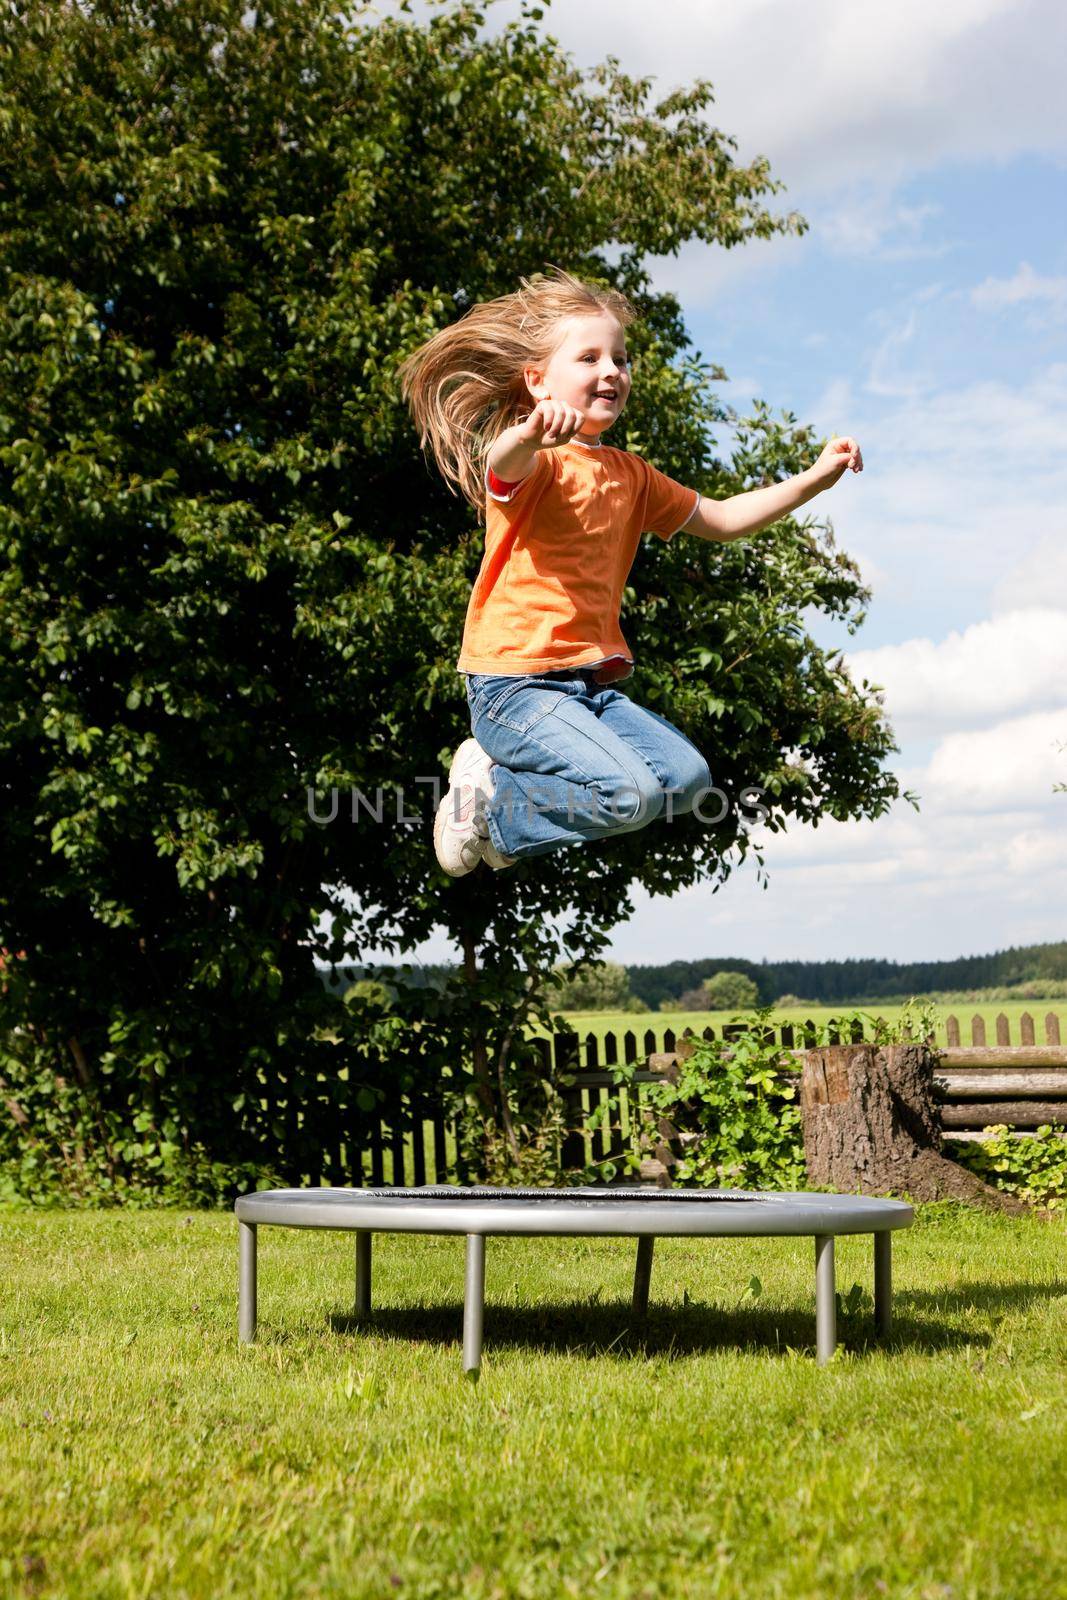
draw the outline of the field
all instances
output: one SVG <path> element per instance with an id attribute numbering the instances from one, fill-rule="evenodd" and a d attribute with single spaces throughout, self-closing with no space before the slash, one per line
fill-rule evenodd
<path id="1" fill-rule="evenodd" d="M 938 1020 L 935 1036 L 938 1045 L 946 1044 L 945 1018 L 954 1014 L 960 1024 L 960 1045 L 971 1045 L 971 1020 L 975 1015 L 984 1019 L 987 1044 L 996 1043 L 996 1017 L 1002 1013 L 1008 1019 L 1011 1045 L 1020 1043 L 1020 1019 L 1025 1011 L 1033 1018 L 1035 1043 L 1045 1042 L 1045 1016 L 1050 1011 L 1060 1019 L 1061 1042 L 1067 1045 L 1067 999 L 1051 999 L 1038 1001 L 993 1003 L 947 1004 L 937 1006 Z M 722 1025 L 745 1013 L 721 1012 L 648 1012 L 642 1014 L 618 1012 L 565 1012 L 568 1023 L 584 1038 L 591 1033 L 601 1042 L 608 1031 L 620 1037 L 632 1029 L 640 1041 L 646 1029 L 652 1029 L 660 1043 L 664 1029 L 671 1028 L 677 1036 L 688 1026 L 698 1033 L 711 1026 L 720 1038 Z M 836 1006 L 797 1008 L 788 1007 L 773 1012 L 773 1025 L 825 1022 L 855 1008 L 849 1003 Z M 876 1006 L 858 1008 L 891 1022 L 901 1014 L 901 1005 Z M 531 1028 L 528 1036 L 533 1036 L 546 1030 Z"/>
<path id="2" fill-rule="evenodd" d="M 0 1589 L 10 1597 L 375 1600 L 390 1594 L 475 1600 L 713 1596 L 726 1600 L 905 1600 L 1047 1600 L 1067 1586 L 1062 1489 L 1067 1463 L 1067 1296 L 1063 1220 L 1005 1219 L 936 1204 L 894 1240 L 895 1328 L 889 1348 L 869 1345 L 869 1306 L 840 1320 L 843 1346 L 825 1369 L 813 1364 L 813 1253 L 810 1239 L 659 1241 L 647 1328 L 630 1326 L 631 1240 L 493 1239 L 488 1244 L 485 1366 L 478 1386 L 460 1376 L 462 1242 L 430 1237 L 380 1237 L 375 1251 L 375 1321 L 363 1332 L 352 1324 L 353 1249 L 344 1236 L 268 1229 L 260 1239 L 260 1343 L 242 1348 L 236 1340 L 236 1222 L 229 1213 L 5 1213 L 0 1221 Z M 870 1240 L 838 1240 L 838 1289 L 871 1288 Z"/>

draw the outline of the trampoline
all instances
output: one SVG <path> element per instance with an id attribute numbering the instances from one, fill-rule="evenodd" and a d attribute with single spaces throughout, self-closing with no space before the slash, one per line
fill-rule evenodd
<path id="1" fill-rule="evenodd" d="M 355 1316 L 362 1321 L 371 1315 L 371 1240 L 374 1233 L 403 1232 L 465 1235 L 466 1247 L 462 1361 L 464 1372 L 475 1376 L 481 1367 L 484 1317 L 485 1240 L 492 1235 L 549 1236 L 629 1236 L 638 1239 L 632 1308 L 637 1318 L 647 1314 L 654 1237 L 813 1236 L 815 1248 L 816 1361 L 825 1364 L 836 1347 L 836 1307 L 834 1285 L 834 1237 L 840 1234 L 873 1234 L 875 1326 L 879 1337 L 888 1337 L 891 1325 L 891 1233 L 913 1222 L 913 1207 L 902 1201 L 854 1195 L 681 1188 L 509 1188 L 435 1185 L 418 1187 L 275 1189 L 238 1197 L 234 1207 L 239 1227 L 239 1341 L 254 1342 L 257 1328 L 257 1229 L 268 1226 L 347 1230 L 355 1233 Z"/>

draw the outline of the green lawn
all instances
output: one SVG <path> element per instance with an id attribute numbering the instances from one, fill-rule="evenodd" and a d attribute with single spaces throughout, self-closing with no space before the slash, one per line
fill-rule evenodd
<path id="1" fill-rule="evenodd" d="M 365 1332 L 351 1323 L 353 1245 L 346 1235 L 263 1229 L 260 1236 L 260 1343 L 242 1348 L 236 1341 L 236 1221 L 227 1213 L 0 1213 L 0 1592 L 5 1596 L 124 1597 L 430 1597 L 713 1596 L 750 1600 L 905 1597 L 909 1600 L 1044 1600 L 1067 1589 L 1063 1486 L 1067 1472 L 1067 1261 L 1064 1220 L 1005 1219 L 942 1205 L 919 1208 L 914 1228 L 894 1236 L 896 1330 L 889 1349 L 868 1345 L 869 1313 L 839 1324 L 844 1344 L 829 1367 L 815 1367 L 811 1240 L 659 1240 L 645 1332 L 629 1327 L 632 1240 L 489 1240 L 485 1364 L 477 1387 L 459 1373 L 463 1241 L 379 1236 L 375 1251 L 375 1323 Z M 838 1289 L 871 1285 L 870 1239 L 838 1240 Z"/>

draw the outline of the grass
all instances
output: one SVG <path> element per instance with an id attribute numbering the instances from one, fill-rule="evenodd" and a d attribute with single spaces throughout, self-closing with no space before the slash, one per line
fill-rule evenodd
<path id="1" fill-rule="evenodd" d="M 954 1014 L 960 1025 L 960 1045 L 971 1046 L 971 1020 L 976 1014 L 985 1021 L 987 1045 L 996 1045 L 996 1017 L 1002 1013 L 1008 1018 L 1011 1044 L 1021 1043 L 1020 1018 L 1027 1011 L 1034 1021 L 1035 1043 L 1045 1043 L 1045 1016 L 1050 1011 L 1059 1017 L 1062 1043 L 1067 1044 L 1067 1000 L 1054 1000 L 1017 1002 L 989 1002 L 961 1005 L 937 1005 L 936 1042 L 943 1047 L 947 1042 L 945 1019 Z M 574 1011 L 564 1013 L 568 1023 L 584 1039 L 591 1033 L 602 1043 L 606 1032 L 614 1032 L 620 1039 L 625 1032 L 633 1030 L 640 1044 L 645 1030 L 652 1029 L 659 1041 L 667 1027 L 679 1035 L 688 1026 L 698 1033 L 711 1026 L 719 1037 L 724 1024 L 749 1013 L 680 1011 L 635 1013 Z M 786 1023 L 797 1025 L 809 1020 L 822 1024 L 855 1008 L 894 1022 L 904 1008 L 898 1004 L 855 1007 L 849 1002 L 835 1006 L 785 1007 L 776 1010 L 770 1022 L 777 1028 Z M 547 1030 L 531 1027 L 527 1035 L 542 1034 Z"/>
<path id="2" fill-rule="evenodd" d="M 990 1216 L 947 1204 L 918 1207 L 914 1227 L 894 1236 L 895 1328 L 889 1349 L 872 1344 L 869 1310 L 839 1323 L 843 1346 L 827 1368 L 814 1366 L 813 1247 L 810 1239 L 657 1241 L 650 1319 L 642 1332 L 629 1319 L 632 1240 L 491 1239 L 488 1246 L 485 1367 L 476 1387 L 460 1376 L 462 1240 L 381 1235 L 375 1242 L 373 1322 L 363 1331 L 352 1323 L 353 1242 L 334 1233 L 260 1230 L 260 1342 L 243 1348 L 236 1341 L 236 1222 L 229 1213 L 9 1212 L 0 1216 L 0 1591 L 6 1596 L 381 1600 L 386 1595 L 494 1600 L 566 1596 L 874 1600 L 878 1597 L 1044 1600 L 1067 1585 L 1062 1492 L 1067 1458 L 1067 1276 L 1063 1221 Z M 870 1239 L 837 1241 L 838 1290 L 871 1286 Z"/>

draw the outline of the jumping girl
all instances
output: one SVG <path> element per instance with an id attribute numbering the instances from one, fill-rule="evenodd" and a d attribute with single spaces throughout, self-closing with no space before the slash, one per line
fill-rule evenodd
<path id="1" fill-rule="evenodd" d="M 473 735 L 456 749 L 434 825 L 435 854 L 447 874 L 462 877 L 484 860 L 494 871 L 584 840 L 638 830 L 659 816 L 688 813 L 712 783 L 707 760 L 677 727 L 610 686 L 633 675 L 633 657 L 618 624 L 622 593 L 644 531 L 668 541 L 680 531 L 723 542 L 763 529 L 837 481 L 846 469 L 863 470 L 859 446 L 851 437 L 832 439 L 813 466 L 796 477 L 717 502 L 671 479 L 638 455 L 606 444 L 601 437 L 623 413 L 632 385 L 624 331 L 638 313 L 622 292 L 598 288 L 554 267 L 521 280 L 521 290 L 475 306 L 409 356 L 400 369 L 402 394 L 443 475 L 485 518 L 485 551 L 468 606 L 457 670 L 464 674 Z"/>

